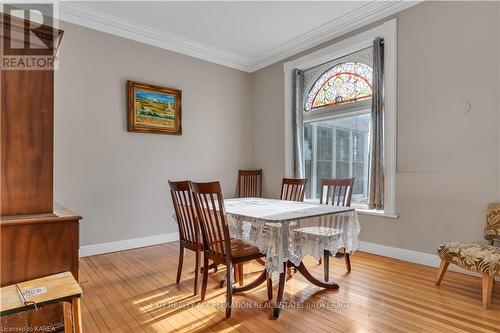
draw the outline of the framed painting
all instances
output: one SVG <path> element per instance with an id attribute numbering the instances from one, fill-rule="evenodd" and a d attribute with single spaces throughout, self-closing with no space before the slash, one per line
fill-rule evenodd
<path id="1" fill-rule="evenodd" d="M 128 131 L 135 132 L 153 133 L 179 135 L 182 135 L 181 108 L 181 90 L 132 81 L 127 81 L 128 101 Z"/>

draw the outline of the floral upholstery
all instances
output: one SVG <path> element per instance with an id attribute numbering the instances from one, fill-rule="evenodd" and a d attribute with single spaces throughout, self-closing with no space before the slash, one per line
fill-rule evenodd
<path id="1" fill-rule="evenodd" d="M 491 240 L 500 240 L 500 203 L 493 203 L 488 206 L 488 210 L 486 219 L 485 234 L 485 238 Z"/>
<path id="2" fill-rule="evenodd" d="M 500 276 L 500 247 L 477 243 L 461 242 L 450 242 L 440 246 L 437 251 L 440 258 L 445 260 L 450 263 L 455 264 L 462 268 L 472 271 L 491 275 L 492 276 Z"/>

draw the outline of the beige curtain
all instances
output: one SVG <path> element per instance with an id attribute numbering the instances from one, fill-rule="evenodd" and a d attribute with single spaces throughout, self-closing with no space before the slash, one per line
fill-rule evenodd
<path id="1" fill-rule="evenodd" d="M 381 210 L 384 208 L 384 186 L 385 182 L 384 169 L 384 44 L 382 38 L 376 38 L 373 44 L 373 83 L 372 110 L 371 114 L 372 118 L 372 134 L 370 151 L 371 155 L 368 203 L 369 208 Z"/>

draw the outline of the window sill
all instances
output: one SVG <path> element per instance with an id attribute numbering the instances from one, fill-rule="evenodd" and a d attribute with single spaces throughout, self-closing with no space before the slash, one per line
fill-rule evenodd
<path id="1" fill-rule="evenodd" d="M 374 210 L 368 209 L 366 205 L 356 204 L 352 204 L 351 207 L 355 209 L 358 214 L 377 216 L 382 217 L 394 219 L 398 219 L 400 215 L 386 213 L 382 210 Z M 313 199 L 305 199 L 304 202 L 309 203 L 315 204 L 319 204 L 319 200 Z"/>
<path id="2" fill-rule="evenodd" d="M 395 214 L 388 214 L 381 210 L 372 210 L 365 208 L 358 208 L 354 207 L 357 213 L 359 214 L 376 216 L 388 218 L 397 219 L 399 218 L 399 215 Z"/>

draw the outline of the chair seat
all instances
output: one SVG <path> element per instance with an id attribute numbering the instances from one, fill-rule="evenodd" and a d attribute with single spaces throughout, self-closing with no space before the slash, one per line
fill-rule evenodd
<path id="1" fill-rule="evenodd" d="M 441 245 L 437 251 L 440 258 L 465 269 L 483 274 L 487 274 L 491 276 L 500 276 L 500 248 L 498 247 L 484 244 L 468 242 L 450 242 Z"/>
<path id="2" fill-rule="evenodd" d="M 259 252 L 258 248 L 244 241 L 237 239 L 231 239 L 231 254 L 234 260 L 235 261 L 248 260 L 247 258 L 259 258 L 265 255 Z"/>

